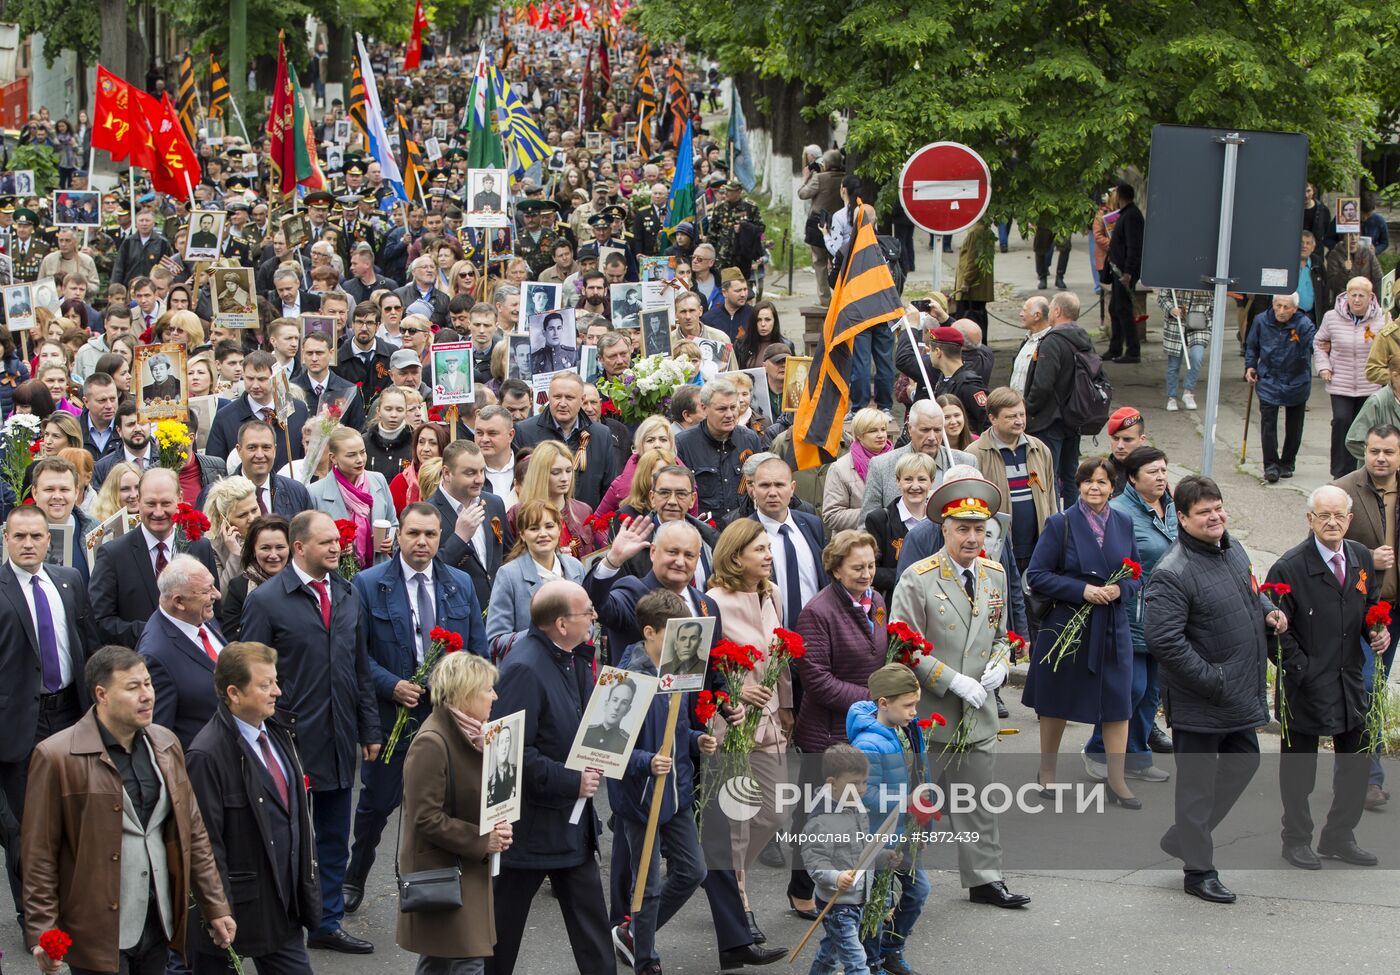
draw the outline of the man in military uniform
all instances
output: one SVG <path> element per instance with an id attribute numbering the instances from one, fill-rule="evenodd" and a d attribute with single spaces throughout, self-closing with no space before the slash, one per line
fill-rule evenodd
<path id="1" fill-rule="evenodd" d="M 532 278 L 537 278 L 540 273 L 553 264 L 552 250 L 558 235 L 554 227 L 550 226 L 552 214 L 557 213 L 557 205 L 550 201 L 531 199 L 519 201 L 516 207 L 522 226 L 515 243 L 515 255 L 526 260 Z"/>
<path id="2" fill-rule="evenodd" d="M 665 241 L 665 231 L 668 225 L 669 215 L 668 199 L 669 189 L 665 183 L 657 182 L 650 187 L 650 203 L 638 210 L 634 218 L 633 227 L 634 242 L 638 255 L 657 256 L 661 254 Z"/>
<path id="3" fill-rule="evenodd" d="M 545 317 L 542 327 L 544 346 L 531 353 L 530 364 L 532 375 L 541 375 L 551 372 L 568 369 L 576 369 L 578 364 L 578 348 L 563 345 L 565 326 L 564 316 L 558 312 L 550 312 Z"/>
<path id="4" fill-rule="evenodd" d="M 755 224 L 759 233 L 763 233 L 764 225 L 760 211 L 754 203 L 743 199 L 743 186 L 738 180 L 732 179 L 724 185 L 724 199 L 715 205 L 710 214 L 707 238 L 716 248 L 716 266 L 725 267 L 735 265 L 737 237 L 740 224 L 747 222 Z"/>
<path id="5" fill-rule="evenodd" d="M 495 190 L 494 179 L 489 173 L 482 176 L 479 190 L 471 196 L 471 211 L 477 213 L 502 213 L 502 203 L 500 194 Z M 447 175 L 445 170 L 441 171 L 443 183 L 447 183 Z"/>
<path id="6" fill-rule="evenodd" d="M 228 211 L 226 240 L 223 252 L 223 257 L 235 260 L 243 267 L 254 267 L 254 245 L 250 233 L 249 217 L 251 210 L 250 204 L 236 199 L 227 204 Z"/>
<path id="7" fill-rule="evenodd" d="M 44 257 L 49 253 L 50 247 L 35 236 L 35 231 L 39 224 L 39 218 L 33 211 L 26 208 L 19 208 L 15 210 L 14 223 L 14 237 L 10 250 L 10 254 L 13 264 L 13 273 L 15 282 L 27 282 L 35 280 Z"/>
<path id="8" fill-rule="evenodd" d="M 1003 880 L 997 818 L 979 800 L 986 786 L 995 780 L 995 753 L 999 726 L 992 695 L 1009 674 L 1007 634 L 1008 588 L 1002 564 L 981 556 L 988 522 L 1003 504 L 999 488 L 978 476 L 945 481 L 929 500 L 928 517 L 943 526 L 943 547 L 938 553 L 919 562 L 900 577 L 893 594 L 889 619 L 903 622 L 932 641 L 934 654 L 920 658 L 915 670 L 927 691 L 925 709 L 935 704 L 948 723 L 929 729 L 931 755 L 940 753 L 964 725 L 969 743 L 963 751 L 951 750 L 936 764 L 944 779 L 944 793 L 957 786 L 971 787 L 978 799 L 972 812 L 949 812 L 953 831 L 976 833 L 978 840 L 957 844 L 961 879 L 973 902 L 1014 909 L 1028 904 L 1030 896 L 1010 893 Z"/>
<path id="9" fill-rule="evenodd" d="M 619 755 L 626 750 L 628 735 L 622 724 L 630 710 L 636 691 L 635 684 L 629 679 L 624 679 L 605 690 L 606 696 L 599 715 L 599 721 L 587 727 L 581 743 L 582 747 L 600 750 Z"/>
<path id="10" fill-rule="evenodd" d="M 621 204 L 615 204 L 588 218 L 588 223 L 592 236 L 592 243 L 596 246 L 601 263 L 604 249 L 609 247 L 623 251 L 627 267 L 626 281 L 638 281 L 638 263 L 633 249 L 622 235 L 614 233 L 614 222 L 625 216 L 626 210 Z"/>

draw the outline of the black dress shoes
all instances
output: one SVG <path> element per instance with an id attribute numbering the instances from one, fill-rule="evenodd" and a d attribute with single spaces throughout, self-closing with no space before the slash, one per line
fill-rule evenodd
<path id="1" fill-rule="evenodd" d="M 348 954 L 368 954 L 373 952 L 373 943 L 351 936 L 342 929 L 337 929 L 329 933 L 311 935 L 307 941 L 307 947 L 315 949 L 325 949 Z"/>
<path id="2" fill-rule="evenodd" d="M 1312 870 L 1320 870 L 1322 866 L 1320 859 L 1308 844 L 1300 844 L 1298 845 L 1284 846 L 1282 850 L 1282 857 L 1292 865 L 1301 869 Z"/>
<path id="3" fill-rule="evenodd" d="M 1172 738 L 1160 726 L 1154 723 L 1148 739 L 1148 746 L 1152 752 L 1160 754 L 1171 754 L 1173 750 Z"/>
<path id="4" fill-rule="evenodd" d="M 347 879 L 343 884 L 342 889 L 345 913 L 352 914 L 357 911 L 362 902 L 364 891 L 364 882 L 357 882 Z"/>
<path id="5" fill-rule="evenodd" d="M 777 948 L 764 948 L 751 944 L 720 952 L 720 967 L 722 971 L 736 970 L 748 966 L 759 966 L 773 964 L 786 956 L 786 950 Z"/>
<path id="6" fill-rule="evenodd" d="M 1210 877 L 1197 881 L 1188 880 L 1183 883 L 1185 892 L 1206 901 L 1214 903 L 1234 903 L 1237 899 L 1235 894 L 1222 884 L 1217 878 Z"/>
<path id="7" fill-rule="evenodd" d="M 1111 361 L 1121 364 L 1137 364 L 1141 362 L 1140 355 L 1125 354 L 1117 357 Z"/>
<path id="8" fill-rule="evenodd" d="M 1340 860 L 1346 863 L 1358 866 L 1376 866 L 1379 862 L 1378 856 L 1361 848 L 1352 839 L 1343 843 L 1319 844 L 1317 852 L 1319 856 L 1323 858 Z"/>
<path id="9" fill-rule="evenodd" d="M 1020 908 L 1028 904 L 1032 898 L 1028 895 L 1010 893 L 1003 880 L 975 886 L 969 888 L 969 898 L 972 903 L 983 904 L 1005 908 Z"/>

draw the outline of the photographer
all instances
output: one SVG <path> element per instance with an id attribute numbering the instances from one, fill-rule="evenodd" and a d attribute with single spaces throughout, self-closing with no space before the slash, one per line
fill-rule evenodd
<path id="1" fill-rule="evenodd" d="M 830 285 L 828 281 L 831 255 L 827 250 L 823 236 L 825 228 L 830 224 L 833 214 L 844 206 L 840 193 L 841 183 L 845 176 L 842 154 L 833 148 L 821 155 L 820 160 L 810 160 L 807 165 L 804 179 L 797 191 L 797 198 L 811 202 L 811 208 L 807 221 L 804 238 L 811 251 L 814 272 L 816 277 L 819 301 L 823 305 L 828 305 L 830 298 Z"/>

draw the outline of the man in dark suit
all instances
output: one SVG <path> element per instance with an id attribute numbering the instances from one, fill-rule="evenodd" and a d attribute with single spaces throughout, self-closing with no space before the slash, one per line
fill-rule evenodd
<path id="1" fill-rule="evenodd" d="M 463 439 L 452 442 L 444 452 L 442 474 L 438 489 L 427 501 L 438 511 L 441 522 L 441 557 L 445 563 L 466 573 L 473 582 L 478 605 L 484 608 L 489 604 L 492 580 L 500 568 L 504 555 L 514 544 L 502 499 L 485 491 L 485 460 L 481 450 L 473 441 Z"/>
<path id="2" fill-rule="evenodd" d="M 339 348 L 332 371 L 345 380 L 359 387 L 365 401 L 372 399 L 390 383 L 389 362 L 395 349 L 377 338 L 379 323 L 379 308 L 370 301 L 358 303 L 353 309 L 349 333 Z"/>
<path id="3" fill-rule="evenodd" d="M 365 422 L 365 400 L 356 385 L 330 371 L 331 347 L 326 335 L 313 333 L 303 337 L 301 351 L 303 369 L 291 381 L 301 387 L 306 394 L 306 403 L 309 414 L 318 415 L 324 407 L 335 403 L 341 410 L 340 424 L 355 429 L 363 429 Z"/>
<path id="4" fill-rule="evenodd" d="M 159 606 L 148 621 L 135 648 L 145 658 L 155 694 L 153 721 L 174 731 L 185 749 L 213 716 L 217 700 L 210 680 L 219 654 L 225 642 L 212 614 L 218 594 L 214 576 L 201 562 L 187 555 L 176 555 L 158 578 Z"/>
<path id="5" fill-rule="evenodd" d="M 174 255 L 174 249 L 169 241 L 155 231 L 156 218 L 153 210 L 145 209 L 136 214 L 134 231 L 122 240 L 113 263 L 111 282 L 127 286 L 132 279 L 139 277 L 148 277 L 163 257 Z"/>
<path id="6" fill-rule="evenodd" d="M 380 727 L 387 730 L 393 727 L 399 706 L 408 707 L 416 728 L 432 710 L 425 689 L 410 679 L 430 653 L 430 633 L 436 626 L 462 635 L 464 650 L 487 656 L 484 620 L 469 576 L 438 559 L 441 531 L 438 511 L 424 502 L 407 505 L 401 515 L 398 534 L 399 556 L 357 574 L 353 582 L 361 613 L 361 629 L 368 634 L 369 674 L 378 703 Z M 410 743 L 411 730 L 400 739 L 389 762 L 362 763 L 360 773 L 363 787 L 355 810 L 352 851 L 344 882 L 345 910 L 353 913 L 359 906 L 382 832 L 402 798 L 403 761 Z"/>
<path id="7" fill-rule="evenodd" d="M 188 774 L 209 836 L 215 862 L 231 901 L 238 930 L 234 946 L 239 955 L 256 963 L 259 973 L 309 973 L 311 969 L 304 943 L 304 931 L 316 928 L 322 911 L 316 873 L 312 819 L 301 761 L 289 728 L 275 717 L 279 695 L 276 650 L 261 644 L 238 642 L 225 647 L 213 672 L 213 690 L 218 702 L 212 718 L 187 749 Z M 195 975 L 220 975 L 228 970 L 228 954 L 214 946 L 196 917 L 190 927 L 191 967 Z"/>
<path id="8" fill-rule="evenodd" d="M 370 674 L 359 596 L 336 572 L 341 552 L 338 529 L 329 514 L 307 510 L 290 522 L 291 562 L 282 572 L 250 593 L 244 608 L 242 636 L 245 641 L 262 643 L 278 648 L 278 680 L 284 695 L 282 708 L 295 724 L 297 741 L 310 780 L 322 899 L 320 923 L 307 943 L 312 947 L 357 954 L 371 953 L 373 944 L 347 934 L 340 926 L 344 908 L 342 890 L 348 858 L 353 784 L 357 761 L 375 762 L 381 747 L 381 729 Z"/>
<path id="9" fill-rule="evenodd" d="M 280 317 L 296 319 L 301 314 L 318 311 L 320 307 L 320 300 L 318 296 L 301 288 L 301 277 L 294 269 L 282 268 L 273 274 L 274 290 L 264 296 Z"/>
<path id="10" fill-rule="evenodd" d="M 579 585 L 561 579 L 544 583 L 531 601 L 531 627 L 513 646 L 500 671 L 492 717 L 499 718 L 519 710 L 525 710 L 519 839 L 502 854 L 500 873 L 494 884 L 497 940 L 491 967 L 497 975 L 513 975 L 533 898 L 547 877 L 564 916 L 577 972 L 602 972 L 615 970 L 598 861 L 600 824 L 592 802 L 602 780 L 598 771 L 573 771 L 564 767 L 594 682 L 591 649 L 586 643 L 595 615 L 588 595 Z M 585 800 L 577 822 L 569 821 L 577 800 Z"/>
<path id="11" fill-rule="evenodd" d="M 276 453 L 273 470 L 278 470 L 292 459 L 300 459 L 303 452 L 301 434 L 308 414 L 304 403 L 293 401 L 293 411 L 284 428 L 280 421 L 276 421 L 272 378 L 276 363 L 271 353 L 259 351 L 248 355 L 244 360 L 243 377 L 245 395 L 223 406 L 216 413 L 206 445 L 206 452 L 214 457 L 225 458 L 238 442 L 238 430 L 249 420 L 258 419 L 277 426 Z M 291 456 L 287 454 L 287 440 L 291 442 Z"/>
<path id="12" fill-rule="evenodd" d="M 178 553 L 174 518 L 180 499 L 179 481 L 175 473 L 162 467 L 145 471 L 141 481 L 139 505 L 140 524 L 137 529 L 98 547 L 89 590 L 97 630 L 102 642 L 135 648 L 148 621 L 159 605 L 158 576 Z M 208 540 L 183 543 L 185 552 L 203 564 L 213 577 L 217 576 L 216 564 Z"/>
<path id="13" fill-rule="evenodd" d="M 1375 866 L 1380 858 L 1356 845 L 1354 830 L 1362 817 L 1370 766 L 1366 738 L 1367 685 L 1362 676 L 1366 661 L 1361 640 L 1367 640 L 1377 658 L 1390 646 L 1390 631 L 1384 626 L 1370 632 L 1364 618 L 1380 597 L 1381 583 L 1372 554 L 1363 544 L 1345 539 L 1352 517 L 1350 498 L 1342 488 L 1328 484 L 1311 494 L 1307 518 L 1311 531 L 1307 539 L 1284 554 L 1269 570 L 1268 582 L 1289 584 L 1291 592 L 1279 601 L 1291 624 L 1270 647 L 1271 658 L 1278 654 L 1289 728 L 1282 744 L 1279 785 L 1283 808 L 1282 858 L 1298 868 L 1320 870 L 1320 856 L 1359 866 Z M 1315 852 L 1312 846 L 1314 825 L 1308 802 L 1316 779 L 1318 743 L 1321 736 L 1331 737 L 1334 751 L 1332 803 Z"/>
<path id="14" fill-rule="evenodd" d="M 97 639 L 84 586 L 74 570 L 44 563 L 51 542 L 46 519 L 34 506 L 21 506 L 12 510 L 5 524 L 6 562 L 0 566 L 0 683 L 10 696 L 3 711 L 6 733 L 0 737 L 0 789 L 17 822 L 24 808 L 28 764 L 31 751 L 39 741 L 76 723 L 91 703 L 82 675 L 88 653 L 96 648 Z M 6 846 L 6 860 L 14 902 L 19 905 L 18 834 Z"/>
<path id="15" fill-rule="evenodd" d="M 296 515 L 313 507 L 305 486 L 293 479 L 271 472 L 276 458 L 277 435 L 273 427 L 259 420 L 250 420 L 242 425 L 238 433 L 237 453 L 240 461 L 239 474 L 247 478 L 253 483 L 260 514 L 274 513 L 282 516 L 290 522 Z M 202 508 L 205 497 L 202 493 L 197 506 Z"/>
<path id="16" fill-rule="evenodd" d="M 821 560 L 825 542 L 820 518 L 789 508 L 795 485 L 791 469 L 785 461 L 775 458 L 759 463 L 750 482 L 756 511 L 750 517 L 762 524 L 772 543 L 774 581 L 782 593 L 785 624 L 795 622 L 802 608 L 829 582 Z"/>
<path id="17" fill-rule="evenodd" d="M 534 446 L 545 440 L 556 440 L 564 443 L 573 451 L 586 450 L 586 462 L 576 467 L 574 496 L 595 509 L 619 472 L 615 468 L 616 459 L 612 446 L 612 436 L 608 427 L 590 420 L 582 413 L 583 381 L 576 373 L 567 372 L 556 375 L 550 383 L 548 410 L 517 424 L 515 431 L 515 449 Z"/>
<path id="18" fill-rule="evenodd" d="M 143 470 L 159 464 L 159 453 L 150 435 L 148 426 L 140 422 L 136 405 L 133 399 L 129 398 L 117 409 L 115 425 L 120 449 L 102 456 L 94 465 L 92 484 L 101 486 L 117 463 L 126 462 L 134 463 Z"/>

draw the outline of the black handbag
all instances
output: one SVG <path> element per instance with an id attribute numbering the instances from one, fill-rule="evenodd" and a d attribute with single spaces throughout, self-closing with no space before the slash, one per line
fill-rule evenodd
<path id="1" fill-rule="evenodd" d="M 406 913 L 427 913 L 453 910 L 463 907 L 460 858 L 452 867 L 436 868 L 400 874 L 398 866 L 402 810 L 400 806 L 400 828 L 396 838 L 395 873 L 398 895 L 399 911 Z M 448 783 L 446 794 L 446 804 L 450 806 L 454 791 L 452 767 L 449 755 L 446 767 Z"/>

